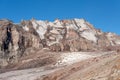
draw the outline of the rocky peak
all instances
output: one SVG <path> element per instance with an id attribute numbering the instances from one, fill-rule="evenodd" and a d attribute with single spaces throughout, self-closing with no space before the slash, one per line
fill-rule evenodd
<path id="1" fill-rule="evenodd" d="M 56 43 L 60 48 L 61 43 L 62 45 L 67 44 L 62 42 L 63 41 L 67 42 L 68 38 L 70 40 L 74 40 L 78 39 L 83 38 L 90 42 L 90 43 L 96 47 L 96 46 L 99 47 L 97 46 L 101 47 L 104 46 L 115 45 L 119 44 L 120 39 L 119 41 L 118 36 L 116 41 L 115 39 L 117 38 L 112 39 L 114 38 L 111 39 L 109 34 L 106 34 L 100 30 L 94 28 L 94 26 L 85 20 L 84 19 L 80 19 L 74 18 L 76 19 L 68 20 L 62 20 L 56 19 L 54 22 L 44 21 L 31 20 L 31 21 L 33 25 L 33 27 L 39 35 L 41 39 L 45 40 L 46 41 L 46 45 L 50 47 L 51 45 L 53 48 L 53 44 L 55 47 Z M 70 46 L 68 43 L 67 46 L 68 44 L 70 48 Z M 114 34 L 113 36 L 115 36 Z M 57 48 L 56 46 L 55 48 Z"/>
<path id="2" fill-rule="evenodd" d="M 8 61 L 10 57 L 15 58 L 12 56 L 15 56 L 17 58 L 23 56 L 28 55 L 33 52 L 39 49 L 47 48 L 53 51 L 85 51 L 92 50 L 90 51 L 97 50 L 102 50 L 109 46 L 119 46 L 120 44 L 120 37 L 113 33 L 105 33 L 100 30 L 94 28 L 94 26 L 85 20 L 83 19 L 78 19 L 74 18 L 76 19 L 66 20 L 60 20 L 56 19 L 56 20 L 52 22 L 48 21 L 37 20 L 33 19 L 28 21 L 23 20 L 22 22 L 18 24 L 14 24 L 14 23 L 8 20 L 0 20 L 0 54 L 3 56 L 8 55 Z"/>

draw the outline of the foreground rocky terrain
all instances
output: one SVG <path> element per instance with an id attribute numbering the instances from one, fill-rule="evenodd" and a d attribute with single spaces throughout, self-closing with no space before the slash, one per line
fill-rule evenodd
<path id="1" fill-rule="evenodd" d="M 0 20 L 0 80 L 120 80 L 120 47 L 120 36 L 119 36 L 114 33 L 107 32 L 105 33 L 98 29 L 96 29 L 88 22 L 83 19 L 61 20 L 55 20 L 54 22 L 44 21 L 32 19 L 33 20 L 26 21 L 22 20 L 20 24 L 16 24 L 9 20 Z"/>
<path id="2" fill-rule="evenodd" d="M 28 69 L 28 67 L 35 67 L 36 63 L 40 65 L 39 58 L 40 60 L 40 55 L 36 56 L 36 58 L 35 58 L 34 54 L 32 57 L 34 57 L 33 59 L 29 58 L 27 60 L 23 60 L 19 63 L 13 68 L 11 69 L 14 71 L 11 71 L 3 73 L 0 74 L 0 80 L 120 80 L 120 54 L 115 52 L 116 51 L 111 51 L 109 52 L 74 52 L 68 53 L 70 52 L 64 53 L 53 53 L 56 55 L 58 54 L 60 57 L 60 58 L 57 55 L 56 58 L 59 58 L 59 59 L 56 60 L 54 59 L 53 62 L 48 65 L 45 64 L 47 63 L 42 64 L 46 66 L 42 66 L 41 64 L 42 67 L 32 68 Z M 50 56 L 52 53 L 48 53 L 50 52 L 46 53 Z M 34 61 L 34 59 L 37 59 L 39 59 L 35 61 Z M 55 56 L 53 57 L 50 58 L 54 58 Z M 49 59 L 48 57 L 46 60 Z M 23 70 L 18 70 L 21 69 Z M 22 69 L 23 68 L 25 69 Z"/>

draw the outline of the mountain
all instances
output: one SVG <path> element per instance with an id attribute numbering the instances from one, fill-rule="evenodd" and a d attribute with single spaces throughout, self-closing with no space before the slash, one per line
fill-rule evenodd
<path id="1" fill-rule="evenodd" d="M 83 19 L 64 20 L 58 20 L 58 19 L 53 22 L 45 21 L 37 21 L 33 19 L 33 20 L 28 21 L 29 23 L 29 24 L 25 23 L 24 28 L 28 33 L 30 29 L 29 26 L 31 23 L 32 27 L 33 28 L 34 28 L 37 33 L 42 41 L 45 42 L 44 46 L 50 47 L 51 50 L 56 51 L 74 51 L 91 50 L 96 50 L 100 49 L 104 47 L 120 45 L 120 37 L 113 33 L 105 33 L 100 30 L 94 28 L 93 25 L 92 25 Z"/>
<path id="2" fill-rule="evenodd" d="M 1 73 L 4 72 L 8 71 L 21 69 L 34 68 L 44 66 L 51 64 L 58 66 L 65 63 L 71 62 L 75 63 L 74 61 L 82 59 L 84 59 L 85 55 L 85 59 L 92 58 L 96 56 L 87 55 L 86 53 L 84 55 L 82 54 L 76 54 L 80 52 L 88 52 L 88 53 L 93 55 L 98 53 L 97 58 L 101 56 L 104 57 L 107 51 L 111 56 L 111 51 L 117 51 L 113 53 L 119 53 L 120 40 L 120 36 L 116 35 L 115 33 L 107 32 L 103 32 L 99 29 L 94 28 L 94 26 L 85 20 L 84 19 L 80 19 L 74 18 L 76 19 L 66 20 L 62 20 L 56 19 L 56 20 L 52 22 L 32 19 L 27 21 L 24 20 L 17 24 L 12 22 L 12 21 L 6 19 L 2 20 L 0 20 L 0 69 Z M 65 58 L 61 58 L 64 60 L 58 60 L 62 57 L 59 56 L 63 56 Z M 65 53 L 64 55 L 57 53 Z M 52 80 L 54 79 L 44 79 L 47 80 Z M 100 52 L 105 53 L 102 55 L 102 53 Z M 64 80 L 68 80 L 66 79 L 64 79 Z"/>

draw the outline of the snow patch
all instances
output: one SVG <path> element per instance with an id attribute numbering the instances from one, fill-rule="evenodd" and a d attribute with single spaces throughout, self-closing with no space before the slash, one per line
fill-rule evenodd
<path id="1" fill-rule="evenodd" d="M 120 40 L 115 40 L 115 43 L 119 45 L 120 45 Z"/>
<path id="2" fill-rule="evenodd" d="M 82 38 L 83 37 L 96 43 L 97 42 L 97 38 L 93 32 L 89 31 L 85 31 L 81 33 Z"/>
<path id="3" fill-rule="evenodd" d="M 109 40 L 110 40 L 112 46 L 113 44 L 113 47 L 116 43 L 118 45 L 120 45 L 120 40 L 115 37 L 116 35 L 117 34 L 113 33 L 110 32 L 106 35 Z M 113 41 L 114 41 L 114 42 L 113 43 Z M 114 44 L 114 43 L 115 43 L 115 44 Z"/>
<path id="4" fill-rule="evenodd" d="M 74 19 L 77 24 L 80 28 L 81 29 L 88 29 L 85 23 L 85 20 L 83 19 L 75 19 L 77 18 Z"/>
<path id="5" fill-rule="evenodd" d="M 65 53 L 60 56 L 61 59 L 57 61 L 59 62 L 56 63 L 56 66 L 63 65 L 67 65 L 72 64 L 76 62 L 77 62 L 90 58 L 94 57 L 96 56 L 92 56 L 87 54 L 83 54 L 80 52 L 74 52 L 70 53 Z"/>
<path id="6" fill-rule="evenodd" d="M 32 21 L 33 27 L 39 35 L 41 39 L 44 39 L 44 35 L 47 29 L 47 24 L 43 21 Z"/>
<path id="7" fill-rule="evenodd" d="M 56 20 L 52 23 L 54 23 L 54 26 L 52 27 L 63 28 L 62 22 L 60 20 Z"/>
<path id="8" fill-rule="evenodd" d="M 26 31 L 29 31 L 29 28 L 26 26 L 25 26 L 22 28 Z"/>
<path id="9" fill-rule="evenodd" d="M 38 80 L 36 79 L 45 75 L 47 75 L 54 72 L 55 71 L 60 69 L 49 70 L 45 70 L 45 68 L 43 67 L 39 67 L 41 68 L 35 68 L 22 70 L 10 71 L 11 72 L 1 73 L 0 76 L 0 80 Z"/>

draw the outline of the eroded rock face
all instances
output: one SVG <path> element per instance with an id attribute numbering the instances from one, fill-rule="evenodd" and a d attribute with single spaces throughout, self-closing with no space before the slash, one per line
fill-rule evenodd
<path id="1" fill-rule="evenodd" d="M 3 63 L 5 59 L 6 63 L 14 63 L 18 61 L 18 58 L 22 57 L 23 55 L 27 55 L 28 51 L 27 53 L 25 53 L 27 49 L 31 48 L 31 49 L 35 50 L 33 49 L 42 49 L 42 47 L 41 40 L 36 32 L 30 28 L 30 32 L 29 30 L 28 32 L 24 30 L 22 26 L 24 26 L 14 24 L 8 20 L 4 21 L 6 20 L 1 20 L 0 23 L 1 24 L 0 29 L 0 46 L 1 50 L 0 51 L 1 57 L 3 61 Z M 27 26 L 30 27 L 31 27 L 31 26 L 26 23 Z"/>
<path id="2" fill-rule="evenodd" d="M 64 20 L 58 20 L 58 19 L 53 22 L 45 21 L 39 21 L 32 19 L 33 20 L 26 21 L 22 21 L 22 22 L 18 24 L 14 24 L 14 23 L 8 20 L 0 20 L 0 56 L 5 58 L 7 59 L 3 59 L 3 62 L 8 63 L 14 63 L 18 61 L 22 56 L 26 56 L 32 53 L 34 53 L 38 50 L 45 48 L 49 48 L 52 51 L 58 51 L 56 52 L 63 51 L 73 51 L 71 52 L 78 51 L 91 51 L 108 49 L 105 47 L 114 46 L 119 46 L 120 44 L 120 37 L 113 33 L 105 33 L 99 30 L 94 28 L 93 25 L 92 25 L 83 19 Z"/>
<path id="3" fill-rule="evenodd" d="M 44 38 L 46 42 L 46 45 L 50 47 L 49 48 L 53 51 L 67 51 L 65 50 L 72 51 L 80 51 L 85 50 L 83 51 L 92 50 L 102 50 L 106 47 L 111 46 L 119 45 L 120 39 L 118 37 L 120 36 L 118 36 L 113 33 L 105 33 L 101 31 L 96 29 L 89 23 L 82 19 L 75 19 L 71 20 L 61 20 L 63 21 L 57 20 L 54 22 L 53 23 L 49 22 L 45 23 L 44 21 L 44 24 L 39 24 L 39 23 L 38 21 L 39 27 L 40 27 L 45 25 L 46 23 L 47 29 L 47 30 L 44 35 Z M 66 48 L 67 45 L 67 50 Z M 41 35 L 40 33 L 39 35 Z"/>

